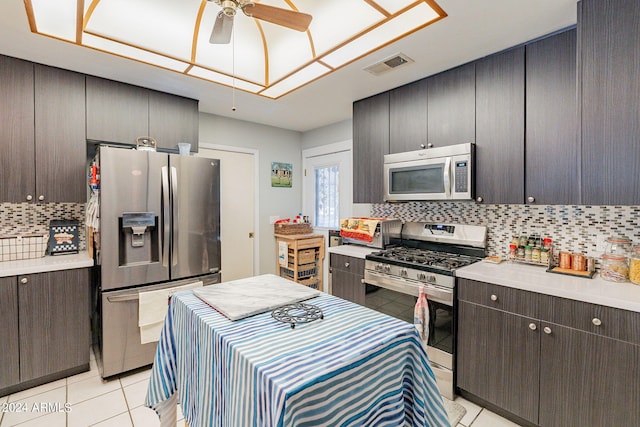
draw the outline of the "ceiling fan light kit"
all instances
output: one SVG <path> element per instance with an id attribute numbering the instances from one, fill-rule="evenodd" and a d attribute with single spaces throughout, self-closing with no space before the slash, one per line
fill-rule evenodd
<path id="1" fill-rule="evenodd" d="M 23 0 L 28 22 L 33 33 L 142 63 L 273 99 L 277 99 L 442 19 L 448 15 L 432 0 L 241 0 L 182 0 L 178 2 L 167 0 L 95 0 L 79 2 L 72 0 Z M 240 53 L 233 62 L 234 50 Z M 141 23 L 145 23 L 145 31 L 140 31 Z"/>

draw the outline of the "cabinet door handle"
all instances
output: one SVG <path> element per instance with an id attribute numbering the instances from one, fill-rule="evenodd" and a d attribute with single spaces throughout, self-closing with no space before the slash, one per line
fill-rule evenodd
<path id="1" fill-rule="evenodd" d="M 365 279 L 363 278 L 359 280 L 361 281 L 360 282 L 363 284 L 365 284 Z"/>
<path id="2" fill-rule="evenodd" d="M 599 318 L 593 318 L 592 321 L 593 325 L 597 326 L 601 326 L 602 322 Z"/>
<path id="3" fill-rule="evenodd" d="M 498 296 L 494 294 L 493 293 L 490 297 L 491 300 L 495 302 L 496 301 L 498 300 Z"/>
<path id="4" fill-rule="evenodd" d="M 480 196 L 478 196 L 476 200 L 478 203 L 482 203 L 483 202 L 483 198 Z"/>
<path id="5" fill-rule="evenodd" d="M 40 195 L 38 198 L 39 201 L 43 201 L 45 200 L 45 196 L 44 195 Z"/>
<path id="6" fill-rule="evenodd" d="M 33 196 L 29 194 L 26 196 L 26 200 L 29 201 L 31 201 L 33 198 Z"/>
<path id="7" fill-rule="evenodd" d="M 543 329 L 544 333 L 550 335 L 552 332 L 551 328 L 549 327 L 544 327 Z"/>
<path id="8" fill-rule="evenodd" d="M 351 265 L 350 264 L 349 262 L 345 262 L 345 268 L 347 268 Z"/>
<path id="9" fill-rule="evenodd" d="M 20 279 L 20 283 L 23 284 L 27 284 L 28 282 L 28 278 L 26 277 L 24 277 Z"/>
<path id="10" fill-rule="evenodd" d="M 535 323 L 531 323 L 530 322 L 529 327 L 532 331 L 534 331 L 538 328 L 537 327 Z"/>
<path id="11" fill-rule="evenodd" d="M 535 200 L 536 199 L 532 196 L 529 196 L 527 200 L 529 203 L 533 203 Z"/>

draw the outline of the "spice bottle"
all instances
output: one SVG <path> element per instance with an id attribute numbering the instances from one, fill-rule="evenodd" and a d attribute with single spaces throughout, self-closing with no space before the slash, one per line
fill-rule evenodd
<path id="1" fill-rule="evenodd" d="M 634 246 L 632 254 L 630 258 L 629 278 L 632 283 L 640 285 L 640 246 Z"/>

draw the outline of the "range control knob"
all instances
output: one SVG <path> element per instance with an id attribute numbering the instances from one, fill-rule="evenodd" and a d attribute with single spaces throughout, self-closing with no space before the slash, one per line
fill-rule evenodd
<path id="1" fill-rule="evenodd" d="M 426 274 L 424 273 L 419 273 L 417 276 L 418 280 L 422 281 L 426 281 Z"/>
<path id="2" fill-rule="evenodd" d="M 401 275 L 402 277 L 406 277 L 408 276 L 408 272 L 407 269 L 402 269 L 401 271 Z"/>
<path id="3" fill-rule="evenodd" d="M 383 265 L 382 263 L 378 263 L 375 267 L 375 270 L 378 271 L 383 271 Z"/>
<path id="4" fill-rule="evenodd" d="M 389 265 L 384 265 L 384 270 L 387 274 L 388 273 L 391 271 L 391 266 Z"/>

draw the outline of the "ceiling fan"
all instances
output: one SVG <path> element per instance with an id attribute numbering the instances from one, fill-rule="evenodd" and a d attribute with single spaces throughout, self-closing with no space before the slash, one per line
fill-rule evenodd
<path id="1" fill-rule="evenodd" d="M 207 0 L 214 2 L 219 5 L 222 9 L 218 14 L 214 24 L 211 36 L 209 41 L 213 44 L 229 44 L 233 28 L 234 17 L 239 8 L 247 16 L 262 20 L 286 27 L 301 32 L 306 31 L 312 19 L 311 15 L 304 13 L 272 6 L 255 3 L 249 0 Z"/>

